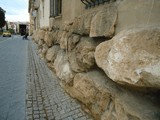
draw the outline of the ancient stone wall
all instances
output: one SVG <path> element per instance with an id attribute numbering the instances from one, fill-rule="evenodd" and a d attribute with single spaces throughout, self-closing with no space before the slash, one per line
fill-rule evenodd
<path id="1" fill-rule="evenodd" d="M 64 25 L 62 28 L 55 27 L 49 28 L 44 28 L 34 32 L 33 39 L 37 44 L 40 57 L 46 60 L 46 64 L 56 73 L 59 78 L 61 86 L 73 97 L 79 100 L 89 111 L 96 120 L 159 120 L 160 118 L 160 76 L 160 26 L 144 26 L 140 28 L 138 26 L 133 28 L 121 27 L 124 29 L 116 33 L 119 19 L 119 10 L 117 4 L 106 5 L 103 9 L 84 14 L 73 21 Z M 160 1 L 156 3 L 160 5 Z"/>

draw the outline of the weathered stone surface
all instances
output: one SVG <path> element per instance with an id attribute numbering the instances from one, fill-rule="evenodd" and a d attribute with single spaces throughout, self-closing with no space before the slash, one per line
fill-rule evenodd
<path id="1" fill-rule="evenodd" d="M 44 39 L 44 40 L 48 46 L 49 47 L 51 47 L 54 43 L 53 44 L 54 40 L 53 37 L 53 33 L 51 32 L 46 32 Z"/>
<path id="2" fill-rule="evenodd" d="M 36 43 L 38 43 L 38 39 L 39 41 L 38 36 L 38 31 L 36 30 L 33 31 L 32 40 Z"/>
<path id="3" fill-rule="evenodd" d="M 47 50 L 48 50 L 48 46 L 45 44 L 43 44 L 42 47 L 41 55 L 44 59 L 45 58 Z"/>
<path id="4" fill-rule="evenodd" d="M 141 28 L 143 29 L 137 28 L 139 29 L 134 29 L 126 30 L 121 32 L 117 35 L 110 41 L 106 41 L 106 42 L 100 44 L 96 49 L 95 56 L 96 62 L 100 68 L 102 68 L 109 77 L 116 82 L 120 83 L 121 84 L 128 84 L 134 86 L 145 87 L 149 87 L 160 88 L 160 35 L 160 28 Z"/>
<path id="5" fill-rule="evenodd" d="M 116 7 L 112 6 L 105 8 L 98 12 L 97 13 L 92 19 L 91 23 L 90 34 L 89 33 L 90 37 L 109 37 L 109 38 L 113 37 L 114 32 L 115 30 L 115 26 L 117 18 L 117 11 Z"/>
<path id="6" fill-rule="evenodd" d="M 62 38 L 63 31 L 59 30 L 57 30 L 57 33 L 55 37 L 56 37 L 56 41 L 58 41 L 56 43 L 60 44 L 61 36 Z"/>
<path id="7" fill-rule="evenodd" d="M 54 62 L 54 61 L 56 58 L 57 54 L 60 49 L 59 45 L 55 45 L 50 48 L 48 50 L 46 54 L 46 58 L 48 62 Z"/>
<path id="8" fill-rule="evenodd" d="M 73 34 L 69 37 L 68 41 L 67 50 L 68 51 L 69 51 L 73 50 L 76 46 L 76 45 L 80 40 L 81 37 L 79 35 Z"/>
<path id="9" fill-rule="evenodd" d="M 88 13 L 90 14 L 86 14 L 79 17 L 74 20 L 73 24 L 70 28 L 70 30 L 73 34 L 74 33 L 82 35 L 89 35 L 90 32 L 91 20 L 94 15 L 94 13 Z"/>
<path id="10" fill-rule="evenodd" d="M 48 62 L 47 65 L 51 70 L 55 73 L 54 63 Z"/>
<path id="11" fill-rule="evenodd" d="M 38 33 L 38 39 L 44 40 L 45 34 L 46 32 L 43 30 L 38 30 L 37 35 Z"/>
<path id="12" fill-rule="evenodd" d="M 42 49 L 42 47 L 44 43 L 44 41 L 40 40 L 36 41 L 39 43 L 37 43 L 38 45 L 38 49 Z"/>
<path id="13" fill-rule="evenodd" d="M 111 101 L 111 96 L 105 88 L 106 81 L 104 80 L 106 79 L 105 75 L 100 73 L 101 72 L 95 71 L 89 71 L 91 72 L 84 73 L 80 73 L 76 74 L 75 79 L 74 77 L 74 81 L 73 88 L 74 88 L 72 92 L 69 93 L 74 94 L 73 96 L 77 98 L 79 100 L 83 102 L 91 111 L 94 116 L 97 120 L 100 120 L 100 114 L 104 114 L 103 113 L 105 110 L 108 103 L 109 105 L 110 99 Z M 110 85 L 109 87 L 111 87 Z M 113 87 L 115 87 L 114 85 Z"/>
<path id="14" fill-rule="evenodd" d="M 73 71 L 78 72 L 88 71 L 88 69 L 89 69 L 95 64 L 94 53 L 95 49 L 97 45 L 98 44 L 94 41 L 93 40 L 92 38 L 86 37 L 82 37 L 80 41 L 77 45 L 72 51 L 68 53 L 69 55 L 69 59 L 70 65 Z"/>
<path id="15" fill-rule="evenodd" d="M 38 40 L 38 46 L 42 46 L 44 43 L 44 41 L 40 40 Z"/>
<path id="16" fill-rule="evenodd" d="M 81 17 L 79 17 L 75 19 L 72 26 L 71 27 L 70 31 L 73 33 L 74 33 L 78 34 L 81 33 L 82 24 L 81 19 Z"/>
<path id="17" fill-rule="evenodd" d="M 54 44 L 58 44 L 58 40 L 61 38 L 57 38 L 60 36 L 58 36 L 58 32 L 59 31 L 56 30 L 52 31 L 53 42 Z"/>
<path id="18" fill-rule="evenodd" d="M 67 49 L 67 44 L 69 43 L 67 43 L 69 38 L 71 35 L 71 33 L 69 32 L 63 31 L 62 36 L 60 40 L 60 45 L 61 49 Z"/>
<path id="19" fill-rule="evenodd" d="M 42 48 L 41 48 L 37 50 L 38 54 L 41 54 L 42 52 Z"/>
<path id="20" fill-rule="evenodd" d="M 68 57 L 65 52 L 64 50 L 60 50 L 58 53 L 56 58 L 54 62 L 54 65 L 57 76 L 64 82 L 67 84 L 72 85 L 72 81 L 75 75 L 76 74 L 72 71 L 68 61 Z"/>
<path id="21" fill-rule="evenodd" d="M 115 35 L 116 34 L 120 32 L 120 31 L 132 28 L 142 27 L 153 26 L 157 27 L 158 25 L 160 28 L 160 17 L 158 17 L 159 15 L 160 1 L 158 0 L 154 0 L 154 2 L 151 0 L 136 0 L 132 1 L 128 0 L 118 0 L 117 3 L 119 2 L 121 4 L 117 4 L 118 16 L 116 27 Z M 148 13 L 147 11 L 149 11 L 149 15 Z"/>
<path id="22" fill-rule="evenodd" d="M 73 84 L 73 88 L 68 88 L 67 90 L 71 95 L 79 100 L 87 106 L 90 110 L 92 114 L 95 118 L 97 120 L 157 120 L 159 119 L 160 109 L 153 104 L 147 99 L 142 96 L 123 88 L 119 86 L 107 77 L 103 72 L 95 70 L 85 73 L 78 73 L 74 78 Z"/>
<path id="23" fill-rule="evenodd" d="M 69 21 L 71 22 L 64 23 L 63 27 L 62 27 L 64 31 L 65 31 L 69 32 L 73 23 L 73 21 Z"/>
<path id="24" fill-rule="evenodd" d="M 82 26 L 83 24 L 82 29 L 82 34 L 87 35 L 91 34 L 90 33 L 91 23 L 91 21 L 95 13 L 93 12 L 94 13 L 87 14 L 83 16 L 82 17 L 82 21 L 83 23 Z"/>

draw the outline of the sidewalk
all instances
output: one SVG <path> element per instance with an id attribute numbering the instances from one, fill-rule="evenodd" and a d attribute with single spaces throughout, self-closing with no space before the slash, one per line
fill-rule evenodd
<path id="1" fill-rule="evenodd" d="M 89 115 L 88 115 L 81 109 L 81 105 L 78 102 L 78 101 L 70 97 L 60 86 L 58 82 L 58 78 L 49 70 L 43 60 L 39 59 L 39 58 L 35 52 L 35 44 L 32 43 L 32 41 L 29 41 L 28 54 L 29 52 L 28 58 L 29 56 L 27 83 L 26 105 L 26 116 L 27 120 L 92 120 Z"/>

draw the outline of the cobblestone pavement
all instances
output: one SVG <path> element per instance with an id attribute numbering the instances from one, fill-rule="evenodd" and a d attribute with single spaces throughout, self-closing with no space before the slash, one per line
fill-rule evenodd
<path id="1" fill-rule="evenodd" d="M 43 60 L 39 59 L 39 58 L 35 52 L 35 44 L 34 46 L 31 40 L 29 43 L 29 63 L 28 74 L 27 79 L 28 77 L 27 84 L 26 104 L 26 114 L 27 120 L 92 120 L 92 118 L 88 115 L 81 109 L 81 105 L 74 99 L 69 96 L 60 86 L 58 82 L 58 78 L 49 70 Z"/>

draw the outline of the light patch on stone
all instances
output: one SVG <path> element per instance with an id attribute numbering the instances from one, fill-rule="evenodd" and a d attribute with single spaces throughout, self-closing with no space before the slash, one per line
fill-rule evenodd
<path id="1" fill-rule="evenodd" d="M 117 62 L 121 62 L 121 61 L 123 58 L 123 56 L 119 53 L 115 53 L 114 56 L 114 60 Z"/>
<path id="2" fill-rule="evenodd" d="M 125 40 L 125 39 L 129 39 L 125 36 L 117 40 L 121 42 Z"/>
<path id="3" fill-rule="evenodd" d="M 145 71 L 152 74 L 152 75 L 159 76 L 160 76 L 160 62 L 154 65 L 151 65 L 145 68 L 144 67 L 144 71 Z"/>
<path id="4" fill-rule="evenodd" d="M 138 76 L 140 76 L 140 74 L 142 71 L 142 69 L 136 69 L 135 71 Z"/>
<path id="5" fill-rule="evenodd" d="M 63 68 L 63 73 L 66 75 L 70 73 L 71 71 L 70 72 L 70 67 L 68 63 L 66 63 Z"/>

